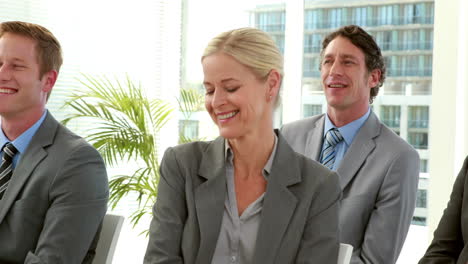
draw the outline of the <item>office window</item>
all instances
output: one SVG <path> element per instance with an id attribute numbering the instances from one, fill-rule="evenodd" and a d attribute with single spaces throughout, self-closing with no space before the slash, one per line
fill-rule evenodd
<path id="1" fill-rule="evenodd" d="M 304 12 L 304 30 L 311 30 L 316 28 L 317 16 L 315 10 L 309 10 Z"/>
<path id="2" fill-rule="evenodd" d="M 426 55 L 422 56 L 423 58 L 422 66 L 423 70 L 423 76 L 432 76 L 432 54 L 430 55 Z"/>
<path id="3" fill-rule="evenodd" d="M 390 8 L 392 11 L 392 20 L 391 24 L 396 25 L 401 24 L 400 21 L 400 16 L 399 7 L 401 7 L 397 4 L 387 7 Z"/>
<path id="4" fill-rule="evenodd" d="M 320 77 L 320 73 L 321 74 L 318 68 L 319 68 L 320 58 L 319 56 L 311 56 L 313 57 L 305 56 L 303 62 L 303 77 Z"/>
<path id="5" fill-rule="evenodd" d="M 323 27 L 322 23 L 323 19 L 322 17 L 324 12 L 320 9 L 313 9 L 311 10 L 306 10 L 304 16 L 304 26 L 305 30 L 311 30 L 318 29 Z"/>
<path id="6" fill-rule="evenodd" d="M 432 3 L 416 3 L 414 4 L 406 4 L 404 7 L 404 23 L 407 24 L 433 24 L 434 4 Z"/>
<path id="7" fill-rule="evenodd" d="M 377 26 L 378 24 L 378 15 L 377 17 L 378 11 L 378 7 L 374 6 L 368 6 L 366 7 L 367 11 L 367 26 Z"/>
<path id="8" fill-rule="evenodd" d="M 368 8 L 366 7 L 357 7 L 352 9 L 352 23 L 347 23 L 350 24 L 355 24 L 363 26 L 367 26 L 368 22 L 368 15 L 367 17 Z"/>
<path id="9" fill-rule="evenodd" d="M 397 133 L 399 133 L 400 125 L 401 107 L 397 105 L 382 105 L 380 109 L 380 118 L 382 122 Z"/>
<path id="10" fill-rule="evenodd" d="M 309 34 L 304 36 L 304 53 L 319 53 L 321 49 L 321 44 L 323 36 L 322 34 Z"/>
<path id="11" fill-rule="evenodd" d="M 422 128 L 427 129 L 429 125 L 429 107 L 427 106 L 409 106 L 408 109 L 408 128 Z"/>
<path id="12" fill-rule="evenodd" d="M 409 132 L 408 135 L 408 143 L 412 145 L 415 149 L 427 149 L 428 147 L 428 133 L 426 132 Z"/>
<path id="13" fill-rule="evenodd" d="M 402 70 L 400 66 L 400 60 L 398 60 L 398 56 L 394 55 L 386 56 L 384 54 L 385 65 L 386 63 L 387 69 L 387 75 L 388 77 L 392 77 L 401 76 L 402 74 Z"/>
<path id="14" fill-rule="evenodd" d="M 419 47 L 417 47 L 421 50 L 432 50 L 432 46 L 433 30 L 425 29 L 420 29 L 419 32 Z"/>
<path id="15" fill-rule="evenodd" d="M 273 39 L 280 50 L 280 51 L 284 56 L 284 52 L 285 40 L 284 34 L 270 34 L 270 35 Z"/>
<path id="16" fill-rule="evenodd" d="M 282 32 L 284 31 L 285 21 L 285 12 L 279 11 L 281 12 L 260 12 L 256 14 L 256 27 L 267 32 Z"/>
<path id="17" fill-rule="evenodd" d="M 426 225 L 427 220 L 426 217 L 424 217 L 414 216 L 412 222 L 413 225 L 426 226 L 427 224 Z"/>
<path id="18" fill-rule="evenodd" d="M 407 4 L 405 5 L 404 6 L 404 14 L 403 21 L 404 19 L 404 24 L 411 24 L 413 23 L 414 11 L 414 5 L 412 4 Z"/>
<path id="19" fill-rule="evenodd" d="M 329 11 L 330 27 L 333 28 L 337 28 L 343 25 L 343 9 L 341 8 L 333 8 L 335 9 L 330 9 Z"/>
<path id="20" fill-rule="evenodd" d="M 421 24 L 426 23 L 426 4 L 424 3 L 417 3 L 419 4 L 415 4 L 414 13 L 414 22 L 417 24 Z"/>
<path id="21" fill-rule="evenodd" d="M 411 93 L 413 95 L 429 95 L 431 94 L 432 82 L 427 80 L 418 80 L 420 81 L 408 82 L 412 90 Z"/>
<path id="22" fill-rule="evenodd" d="M 419 189 L 417 192 L 416 207 L 421 208 L 427 208 L 427 190 L 425 190 Z"/>
<path id="23" fill-rule="evenodd" d="M 316 115 L 323 113 L 322 109 L 322 105 L 306 104 L 304 104 L 303 107 L 303 118 L 308 117 Z"/>
<path id="24" fill-rule="evenodd" d="M 392 44 L 397 42 L 396 38 L 394 41 L 392 38 L 393 36 L 392 31 L 387 31 L 389 30 L 385 31 L 382 31 L 372 32 L 372 34 L 375 39 L 377 43 L 383 52 L 384 51 L 391 50 Z"/>
<path id="25" fill-rule="evenodd" d="M 380 6 L 378 10 L 379 19 L 379 25 L 392 25 L 393 19 L 393 6 L 389 5 L 384 5 L 386 6 Z"/>
<path id="26" fill-rule="evenodd" d="M 423 173 L 428 173 L 428 160 L 426 159 L 420 159 L 420 172 Z"/>
<path id="27" fill-rule="evenodd" d="M 421 54 L 423 55 L 392 55 L 387 59 L 388 76 L 392 76 L 396 77 L 401 76 L 432 76 L 432 54 L 426 54 L 428 55 Z M 410 50 L 409 43 L 404 44 L 408 50 Z"/>
<path id="28" fill-rule="evenodd" d="M 179 120 L 179 132 L 184 138 L 189 139 L 195 139 L 199 138 L 199 121 L 197 120 Z"/>

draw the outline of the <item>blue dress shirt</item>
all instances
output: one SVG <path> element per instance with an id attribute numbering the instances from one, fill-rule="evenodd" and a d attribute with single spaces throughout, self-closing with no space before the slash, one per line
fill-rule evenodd
<path id="1" fill-rule="evenodd" d="M 18 153 L 14 156 L 13 161 L 13 168 L 15 168 L 19 160 L 23 154 L 26 150 L 32 138 L 35 134 L 40 126 L 43 122 L 46 116 L 47 112 L 47 110 L 45 110 L 41 117 L 37 122 L 24 132 L 17 138 L 15 140 L 11 141 L 6 137 L 2 129 L 1 128 L 1 122 L 0 125 L 0 158 L 3 154 L 2 150 L 4 145 L 10 142 L 12 142 L 12 143 L 18 151 Z"/>
<path id="2" fill-rule="evenodd" d="M 370 107 L 365 114 L 359 118 L 341 127 L 337 127 L 332 123 L 327 114 L 325 116 L 325 121 L 323 137 L 324 139 L 326 134 L 329 130 L 333 128 L 337 128 L 343 137 L 344 140 L 339 143 L 335 146 L 335 151 L 336 155 L 334 164 L 332 170 L 336 171 L 347 150 L 351 144 L 354 138 L 359 130 L 368 118 L 370 114 Z M 325 142 L 325 140 L 322 141 Z M 323 150 L 323 144 L 322 147 Z"/>

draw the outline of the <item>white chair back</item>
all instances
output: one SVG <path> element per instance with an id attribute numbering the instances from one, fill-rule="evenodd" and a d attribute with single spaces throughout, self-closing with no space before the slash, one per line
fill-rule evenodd
<path id="1" fill-rule="evenodd" d="M 96 254 L 93 260 L 93 264 L 111 264 L 119 236 L 122 226 L 124 220 L 123 216 L 108 214 L 106 214 L 103 221 L 100 235 L 96 250 Z"/>
<path id="2" fill-rule="evenodd" d="M 350 262 L 353 251 L 353 246 L 346 244 L 340 243 L 340 246 L 338 258 L 338 264 L 349 264 Z"/>

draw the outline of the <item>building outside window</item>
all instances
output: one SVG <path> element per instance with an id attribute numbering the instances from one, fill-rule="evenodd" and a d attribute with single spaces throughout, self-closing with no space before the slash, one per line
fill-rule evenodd
<path id="1" fill-rule="evenodd" d="M 418 190 L 416 203 L 416 207 L 422 208 L 426 208 L 427 206 L 427 190 Z"/>
<path id="2" fill-rule="evenodd" d="M 199 137 L 199 121 L 197 120 L 179 120 L 179 132 L 183 138 L 190 139 L 198 139 Z"/>
<path id="3" fill-rule="evenodd" d="M 322 105 L 307 104 L 303 104 L 303 118 L 308 117 L 316 115 L 321 114 L 323 113 L 322 109 Z"/>
<path id="4" fill-rule="evenodd" d="M 415 149 L 424 150 L 428 148 L 428 133 L 426 132 L 409 132 L 408 135 L 408 141 Z"/>
<path id="5" fill-rule="evenodd" d="M 416 128 L 427 129 L 429 126 L 429 107 L 427 106 L 409 106 L 409 110 L 408 127 L 411 128 Z"/>
<path id="6" fill-rule="evenodd" d="M 426 159 L 420 159 L 420 172 L 423 173 L 428 173 L 428 160 Z"/>
<path id="7" fill-rule="evenodd" d="M 390 128 L 396 133 L 399 134 L 400 132 L 400 123 L 401 111 L 401 107 L 397 105 L 387 106 L 389 105 L 384 105 L 380 106 L 380 120 L 386 125 Z"/>

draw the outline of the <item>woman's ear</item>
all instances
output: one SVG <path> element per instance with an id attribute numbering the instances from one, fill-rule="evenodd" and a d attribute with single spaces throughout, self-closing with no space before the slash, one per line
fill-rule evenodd
<path id="1" fill-rule="evenodd" d="M 281 83 L 281 76 L 279 72 L 275 69 L 273 69 L 269 72 L 267 80 L 268 89 L 267 92 L 267 101 L 275 101 L 279 91 Z"/>

